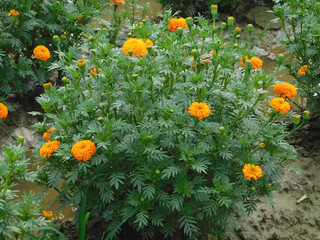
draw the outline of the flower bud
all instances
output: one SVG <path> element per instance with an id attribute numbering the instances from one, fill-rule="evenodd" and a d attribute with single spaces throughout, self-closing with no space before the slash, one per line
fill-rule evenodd
<path id="1" fill-rule="evenodd" d="M 105 27 L 101 29 L 104 31 L 106 31 L 108 29 Z"/>
<path id="2" fill-rule="evenodd" d="M 46 89 L 49 89 L 52 85 L 52 83 L 50 82 L 46 83 L 42 86 Z"/>
<path id="3" fill-rule="evenodd" d="M 229 27 L 233 27 L 234 23 L 234 17 L 233 16 L 229 16 L 227 20 L 228 25 Z"/>
<path id="4" fill-rule="evenodd" d="M 247 27 L 247 29 L 250 35 L 253 31 L 253 25 L 252 24 L 248 24 Z"/>
<path id="5" fill-rule="evenodd" d="M 63 40 L 64 40 L 68 37 L 64 34 L 63 34 L 59 37 Z"/>
<path id="6" fill-rule="evenodd" d="M 250 69 L 251 71 L 253 67 L 252 62 L 251 60 L 246 60 L 245 63 L 245 69 L 250 71 Z"/>
<path id="7" fill-rule="evenodd" d="M 133 50 L 128 50 L 128 53 L 131 57 L 133 54 Z"/>
<path id="8" fill-rule="evenodd" d="M 298 114 L 296 114 L 294 118 L 294 122 L 293 120 L 295 126 L 299 125 L 301 118 L 302 117 Z"/>
<path id="9" fill-rule="evenodd" d="M 24 137 L 23 136 L 19 136 L 17 139 L 17 144 L 23 144 L 24 142 Z"/>
<path id="10" fill-rule="evenodd" d="M 62 77 L 62 79 L 61 79 L 64 84 L 66 84 L 68 79 L 66 78 L 68 77 Z"/>
<path id="11" fill-rule="evenodd" d="M 241 28 L 239 27 L 237 27 L 235 28 L 233 33 L 235 34 L 233 35 L 237 35 L 241 32 Z"/>
<path id="12" fill-rule="evenodd" d="M 282 64 L 284 60 L 284 55 L 283 54 L 279 54 L 278 56 L 277 54 L 277 60 L 279 64 Z"/>
<path id="13" fill-rule="evenodd" d="M 238 47 L 238 44 L 233 44 L 234 47 Z"/>
<path id="14" fill-rule="evenodd" d="M 149 53 L 152 49 L 152 47 L 153 46 L 149 45 L 146 47 L 148 51 Z"/>
<path id="15" fill-rule="evenodd" d="M 138 74 L 133 74 L 132 76 L 133 78 L 137 78 L 138 76 Z"/>
<path id="16" fill-rule="evenodd" d="M 160 170 L 157 169 L 155 172 L 157 173 L 155 174 L 160 174 Z"/>
<path id="17" fill-rule="evenodd" d="M 213 17 L 215 18 L 217 16 L 218 10 L 218 6 L 213 4 L 212 6 L 211 4 L 211 12 Z"/>
<path id="18" fill-rule="evenodd" d="M 137 23 L 140 25 L 141 25 L 145 24 L 142 22 Z"/>
<path id="19" fill-rule="evenodd" d="M 188 26 L 188 27 L 192 27 L 193 23 L 193 21 L 192 17 L 189 17 L 185 19 Z"/>
<path id="20" fill-rule="evenodd" d="M 219 126 L 219 131 L 222 133 L 226 132 L 225 131 L 225 129 L 222 125 L 220 128 Z"/>
<path id="21" fill-rule="evenodd" d="M 146 19 L 143 19 L 142 22 L 145 23 L 146 23 Z"/>
<path id="22" fill-rule="evenodd" d="M 308 120 L 310 115 L 310 112 L 307 110 L 303 112 L 303 118 L 304 120 Z"/>
<path id="23" fill-rule="evenodd" d="M 182 38 L 184 30 L 182 27 L 178 27 L 176 30 L 176 32 L 180 40 Z"/>
<path id="24" fill-rule="evenodd" d="M 93 36 L 90 35 L 88 38 L 89 41 L 93 40 Z"/>
<path id="25" fill-rule="evenodd" d="M 198 55 L 198 53 L 197 49 L 193 49 L 191 50 L 191 54 L 195 59 Z"/>
<path id="26" fill-rule="evenodd" d="M 131 37 L 132 35 L 132 33 L 128 33 L 128 36 Z"/>
<path id="27" fill-rule="evenodd" d="M 238 34 L 234 37 L 236 37 L 236 39 L 240 39 L 240 35 Z"/>
<path id="28" fill-rule="evenodd" d="M 82 60 L 78 60 L 77 63 L 80 68 L 84 68 L 86 66 L 86 62 L 85 59 L 80 59 Z"/>
<path id="29" fill-rule="evenodd" d="M 143 198 L 140 199 L 142 203 L 143 202 L 146 200 Z"/>
<path id="30" fill-rule="evenodd" d="M 103 116 L 102 118 L 101 116 L 97 118 L 98 121 L 102 121 L 103 120 Z"/>
<path id="31" fill-rule="evenodd" d="M 224 22 L 222 22 L 221 25 L 221 30 L 224 31 L 226 27 L 226 23 Z"/>
<path id="32" fill-rule="evenodd" d="M 60 40 L 59 36 L 58 35 L 54 35 L 52 38 L 55 43 L 58 44 Z"/>
<path id="33" fill-rule="evenodd" d="M 266 143 L 263 142 L 259 143 L 259 148 L 265 148 L 265 144 Z"/>

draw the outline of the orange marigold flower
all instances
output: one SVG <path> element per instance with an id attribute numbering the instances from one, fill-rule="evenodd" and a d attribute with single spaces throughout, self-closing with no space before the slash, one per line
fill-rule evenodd
<path id="1" fill-rule="evenodd" d="M 81 15 L 80 17 L 76 17 L 75 20 L 80 21 L 81 21 L 83 17 Z"/>
<path id="2" fill-rule="evenodd" d="M 19 16 L 19 11 L 17 11 L 14 9 L 12 9 L 12 11 L 11 9 L 8 15 L 8 16 L 12 16 L 15 17 Z"/>
<path id="3" fill-rule="evenodd" d="M 52 85 L 52 83 L 48 82 L 50 83 L 46 83 L 42 86 L 46 89 L 47 89 L 51 87 Z"/>
<path id="4" fill-rule="evenodd" d="M 256 69 L 261 69 L 261 68 L 263 64 L 261 59 L 257 57 L 253 57 L 250 59 L 252 62 L 253 68 Z"/>
<path id="5" fill-rule="evenodd" d="M 50 133 L 56 130 L 56 128 L 54 127 L 51 128 L 47 131 Z"/>
<path id="6" fill-rule="evenodd" d="M 252 57 L 250 60 L 252 61 L 253 69 L 261 69 L 261 68 L 263 64 L 262 60 L 260 58 L 256 57 Z M 241 65 L 244 66 L 245 66 L 245 61 L 249 60 L 248 59 L 248 56 L 246 56 L 242 58 L 240 62 Z"/>
<path id="7" fill-rule="evenodd" d="M 100 70 L 97 70 L 97 68 L 94 68 L 90 70 L 90 75 L 93 75 L 91 76 L 98 74 L 102 73 L 101 72 Z"/>
<path id="8" fill-rule="evenodd" d="M 74 144 L 71 150 L 71 152 L 76 159 L 80 161 L 88 161 L 96 151 L 95 143 L 89 140 L 84 140 Z"/>
<path id="9" fill-rule="evenodd" d="M 209 107 L 206 103 L 198 102 L 193 102 L 189 108 L 188 109 L 188 113 L 196 117 L 200 120 L 204 118 L 209 116 L 210 112 L 210 108 Z"/>
<path id="10" fill-rule="evenodd" d="M 289 102 L 285 101 L 284 98 L 280 97 L 278 98 L 273 98 L 270 103 L 270 106 L 274 108 L 274 110 L 281 113 L 282 114 L 288 113 L 290 110 L 290 106 Z"/>
<path id="11" fill-rule="evenodd" d="M 66 39 L 68 37 L 64 34 L 63 33 L 60 37 L 62 38 L 60 39 Z"/>
<path id="12" fill-rule="evenodd" d="M 125 0 L 110 0 L 110 2 L 116 5 L 121 7 L 125 4 Z"/>
<path id="13" fill-rule="evenodd" d="M 50 133 L 49 132 L 45 132 L 43 135 L 43 140 L 51 141 L 50 137 Z"/>
<path id="14" fill-rule="evenodd" d="M 40 45 L 35 48 L 34 48 L 33 52 L 35 57 L 39 59 L 39 60 L 46 61 L 51 57 L 49 49 L 43 45 Z"/>
<path id="15" fill-rule="evenodd" d="M 241 65 L 244 66 L 245 66 L 245 61 L 248 60 L 248 56 L 246 56 L 242 58 L 240 62 Z"/>
<path id="16" fill-rule="evenodd" d="M 211 60 L 203 56 L 201 56 L 200 61 L 203 66 L 204 70 L 208 65 L 209 67 L 210 61 Z M 195 66 L 194 59 L 192 56 L 193 61 L 192 59 L 193 63 L 193 69 L 195 69 Z"/>
<path id="17" fill-rule="evenodd" d="M 253 178 L 256 180 L 261 177 L 262 177 L 262 170 L 260 166 L 256 166 L 252 164 L 245 164 L 242 170 L 244 174 L 246 179 L 250 180 L 249 181 Z"/>
<path id="18" fill-rule="evenodd" d="M 8 108 L 2 103 L 0 103 L 0 120 L 3 119 L 7 118 L 8 112 Z"/>
<path id="19" fill-rule="evenodd" d="M 149 39 L 148 38 L 145 42 L 147 46 L 154 46 L 154 43 Z"/>
<path id="20" fill-rule="evenodd" d="M 292 99 L 297 93 L 296 87 L 289 83 L 276 83 L 274 87 L 274 92 L 279 96 L 284 98 L 287 97 L 290 99 Z"/>
<path id="21" fill-rule="evenodd" d="M 184 29 L 186 29 L 188 26 L 185 19 L 184 18 L 174 19 L 174 18 L 169 21 L 168 29 L 171 31 L 176 31 L 178 27 L 180 27 Z"/>
<path id="22" fill-rule="evenodd" d="M 85 59 L 80 59 L 82 60 L 78 60 L 77 63 L 79 67 L 85 67 L 86 63 Z"/>
<path id="23" fill-rule="evenodd" d="M 298 73 L 301 77 L 301 75 L 305 75 L 308 70 L 308 65 L 304 65 L 303 67 L 302 65 L 298 71 Z"/>
<path id="24" fill-rule="evenodd" d="M 43 145 L 40 149 L 40 154 L 41 158 L 51 157 L 49 156 L 53 155 L 51 154 L 60 148 L 60 142 L 55 140 L 53 141 L 48 141 L 47 143 L 43 144 Z"/>
<path id="25" fill-rule="evenodd" d="M 131 55 L 127 52 L 131 50 L 133 51 L 132 56 L 139 57 L 139 58 L 143 56 L 143 55 L 148 53 L 147 46 L 145 42 L 141 39 L 133 38 L 129 38 L 124 44 L 122 50 L 123 54 L 125 54 L 128 56 L 130 56 Z"/>
<path id="26" fill-rule="evenodd" d="M 52 219 L 53 215 L 53 212 L 51 211 L 43 211 L 42 214 L 43 212 L 43 217 L 44 217 L 48 219 Z"/>

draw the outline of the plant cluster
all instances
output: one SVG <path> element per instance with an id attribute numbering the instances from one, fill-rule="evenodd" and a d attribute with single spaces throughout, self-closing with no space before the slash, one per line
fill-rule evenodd
<path id="1" fill-rule="evenodd" d="M 61 50 L 67 49 L 70 45 L 80 43 L 82 34 L 85 30 L 89 31 L 86 25 L 91 22 L 93 18 L 100 14 L 106 3 L 101 0 L 89 1 L 85 0 L 61 1 L 51 0 L 47 1 L 29 0 L 2 0 L 0 12 L 0 95 L 6 96 L 8 94 L 22 91 L 26 92 L 30 84 L 43 83 L 53 74 L 47 70 L 49 65 L 56 56 L 49 56 L 54 55 L 54 51 L 57 50 L 53 42 L 60 41 Z M 44 45 L 48 49 L 49 53 L 45 54 L 44 58 L 35 59 L 33 54 L 40 53 L 39 51 L 34 52 L 34 48 Z M 51 39 L 56 35 L 55 40 Z"/>
<path id="2" fill-rule="evenodd" d="M 319 61 L 320 53 L 320 49 L 319 45 L 320 41 L 320 4 L 318 1 L 306 0 L 302 1 L 294 0 L 284 0 L 286 1 L 273 0 L 276 4 L 274 7 L 274 12 L 279 18 L 279 20 L 285 33 L 281 39 L 291 56 L 285 65 L 289 72 L 295 79 L 298 84 L 298 86 L 302 91 L 302 96 L 307 98 L 308 105 L 311 109 L 320 110 L 320 65 Z"/>
<path id="3" fill-rule="evenodd" d="M 240 27 L 234 28 L 234 17 L 228 17 L 228 24 L 215 25 L 217 6 L 213 5 L 211 9 L 214 21 L 212 25 L 202 16 L 176 21 L 170 10 L 160 15 L 162 20 L 153 26 L 148 20 L 132 24 L 130 38 L 119 48 L 111 43 L 109 31 L 104 29 L 94 34 L 90 40 L 79 47 L 71 47 L 67 53 L 59 51 L 60 60 L 50 67 L 64 70 L 63 86 L 50 85 L 37 100 L 46 113 L 32 112 L 44 116 L 44 121 L 35 125 L 39 132 L 44 133 L 43 140 L 34 151 L 41 167 L 38 173 L 38 181 L 42 186 L 58 190 L 61 203 L 81 207 L 80 219 L 84 219 L 84 213 L 105 218 L 106 223 L 106 239 L 112 239 L 121 232 L 121 227 L 126 223 L 147 239 L 159 234 L 164 238 L 178 239 L 180 233 L 189 239 L 207 238 L 209 233 L 215 236 L 224 236 L 226 228 L 235 226 L 237 218 L 255 211 L 256 201 L 262 195 L 272 201 L 272 192 L 280 187 L 278 182 L 281 176 L 280 166 L 286 164 L 295 157 L 295 150 L 284 140 L 288 135 L 287 124 L 281 121 L 284 115 L 294 117 L 289 106 L 282 107 L 292 88 L 276 92 L 283 101 L 271 104 L 268 88 L 274 85 L 274 74 L 270 75 L 264 72 L 262 60 L 256 58 L 251 43 L 240 41 Z M 283 56 L 278 58 L 278 69 L 283 60 Z M 250 38 L 254 27 L 249 24 Z M 178 27 L 171 28 L 172 21 Z M 90 55 L 84 54 L 89 49 Z M 228 25 L 229 32 L 224 31 Z"/>
<path id="4" fill-rule="evenodd" d="M 18 185 L 17 181 L 34 181 L 36 177 L 36 173 L 28 170 L 29 160 L 25 154 L 28 150 L 23 147 L 23 137 L 18 137 L 18 145 L 9 147 L 2 147 L 2 155 L 0 158 L 0 233 L 0 239 L 53 239 L 53 236 L 56 236 L 54 232 L 61 234 L 54 228 L 50 226 L 52 217 L 52 211 L 45 211 L 41 212 L 41 202 L 36 199 L 36 194 L 32 192 L 25 193 L 19 198 L 16 190 L 12 189 Z"/>

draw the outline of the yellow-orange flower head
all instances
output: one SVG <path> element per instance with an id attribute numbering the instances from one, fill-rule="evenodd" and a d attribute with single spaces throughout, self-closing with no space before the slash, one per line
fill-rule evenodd
<path id="1" fill-rule="evenodd" d="M 147 46 L 154 46 L 154 43 L 149 39 L 148 38 L 145 42 Z"/>
<path id="2" fill-rule="evenodd" d="M 200 120 L 204 118 L 209 116 L 210 112 L 210 108 L 209 107 L 206 103 L 199 102 L 195 102 L 191 104 L 191 105 L 188 109 L 188 113 L 196 117 Z"/>
<path id="3" fill-rule="evenodd" d="M 253 68 L 256 69 L 261 69 L 261 68 L 263 64 L 261 59 L 257 57 L 253 57 L 250 59 L 252 62 Z"/>
<path id="4" fill-rule="evenodd" d="M 43 211 L 43 217 L 47 218 L 48 219 L 52 219 L 53 217 L 53 212 L 51 211 Z"/>
<path id="5" fill-rule="evenodd" d="M 270 106 L 274 108 L 274 110 L 281 113 L 282 114 L 288 113 L 290 110 L 290 106 L 289 102 L 285 101 L 284 98 L 280 97 L 278 98 L 273 98 L 270 103 Z"/>
<path id="6" fill-rule="evenodd" d="M 287 98 L 292 99 L 297 93 L 296 87 L 289 83 L 276 83 L 274 87 L 274 92 L 279 96 L 284 98 L 289 97 Z"/>
<path id="7" fill-rule="evenodd" d="M 52 83 L 48 82 L 50 83 L 46 83 L 42 86 L 46 89 L 47 89 L 51 87 L 52 85 Z"/>
<path id="8" fill-rule="evenodd" d="M 95 143 L 89 140 L 84 140 L 74 144 L 71 150 L 71 152 L 76 159 L 80 161 L 87 161 L 92 158 L 92 156 L 96 151 Z"/>
<path id="9" fill-rule="evenodd" d="M 41 158 L 51 157 L 49 156 L 53 155 L 51 154 L 60 148 L 60 142 L 55 140 L 53 141 L 48 141 L 47 143 L 43 144 L 43 145 L 40 149 L 40 154 Z"/>
<path id="10" fill-rule="evenodd" d="M 0 103 L 0 120 L 3 119 L 7 118 L 8 112 L 8 108 L 2 103 Z"/>
<path id="11" fill-rule="evenodd" d="M 133 52 L 132 56 L 139 57 L 139 58 L 143 56 L 143 55 L 148 53 L 147 46 L 145 42 L 141 39 L 133 38 L 129 38 L 124 44 L 122 50 L 123 54 L 125 54 L 128 56 L 130 56 L 131 55 L 127 52 L 131 50 L 133 51 Z"/>
<path id="12" fill-rule="evenodd" d="M 46 61 L 51 57 L 49 49 L 43 45 L 40 45 L 35 48 L 34 48 L 33 52 L 35 57 L 39 59 L 39 60 Z"/>
<path id="13" fill-rule="evenodd" d="M 298 73 L 301 77 L 301 75 L 305 75 L 308 70 L 308 65 L 304 65 L 303 67 L 302 65 L 298 71 Z"/>
<path id="14" fill-rule="evenodd" d="M 256 180 L 261 177 L 262 177 L 263 173 L 262 175 L 262 170 L 260 166 L 256 166 L 252 164 L 245 164 L 242 170 L 245 176 L 245 178 L 249 180 L 249 182 L 252 178 Z"/>
<path id="15" fill-rule="evenodd" d="M 110 0 L 110 2 L 116 5 L 121 7 L 125 4 L 125 0 Z"/>
<path id="16" fill-rule="evenodd" d="M 43 140 L 51 141 L 50 134 L 49 132 L 45 132 L 43 135 Z"/>
<path id="17" fill-rule="evenodd" d="M 261 68 L 263 64 L 262 60 L 259 58 L 257 57 L 253 57 L 250 59 L 252 62 L 253 69 L 261 69 Z M 241 59 L 240 64 L 243 66 L 245 66 L 245 62 L 246 60 L 247 62 L 248 58 L 246 55 L 245 57 Z M 244 59 L 245 61 L 243 61 Z"/>
<path id="18" fill-rule="evenodd" d="M 168 29 L 171 31 L 175 31 L 174 32 L 176 31 L 178 27 L 180 27 L 184 29 L 186 29 L 188 26 L 185 19 L 184 18 L 174 19 L 174 18 L 169 21 Z"/>
<path id="19" fill-rule="evenodd" d="M 94 68 L 90 70 L 90 75 L 93 75 L 91 76 L 98 74 L 102 73 L 101 72 L 100 70 L 97 70 L 97 68 Z"/>
<path id="20" fill-rule="evenodd" d="M 14 9 L 12 9 L 12 11 L 11 9 L 8 15 L 8 16 L 12 16 L 15 17 L 19 16 L 19 11 L 17 11 Z"/>
<path id="21" fill-rule="evenodd" d="M 78 66 L 82 68 L 86 66 L 86 62 L 85 59 L 82 59 L 77 61 Z"/>

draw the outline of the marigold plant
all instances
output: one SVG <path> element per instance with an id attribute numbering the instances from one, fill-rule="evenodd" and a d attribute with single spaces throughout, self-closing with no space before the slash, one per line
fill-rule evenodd
<path id="1" fill-rule="evenodd" d="M 47 124 L 58 128 L 53 136 L 61 142 L 61 147 L 49 158 L 38 160 L 42 164 L 38 174 L 39 182 L 49 188 L 62 188 L 58 197 L 62 204 L 71 204 L 79 209 L 81 205 L 94 218 L 105 219 L 105 239 L 116 239 L 125 224 L 130 226 L 139 239 L 170 238 L 175 239 L 178 233 L 184 239 L 206 239 L 208 234 L 224 239 L 228 228 L 235 226 L 239 215 L 244 216 L 253 212 L 258 198 L 265 196 L 271 199 L 273 191 L 280 189 L 281 167 L 295 158 L 295 152 L 285 139 L 291 131 L 283 120 L 283 115 L 277 112 L 287 112 L 291 117 L 290 106 L 278 101 L 275 105 L 276 111 L 266 108 L 266 103 L 271 100 L 267 90 L 275 84 L 275 75 L 266 73 L 263 69 L 251 70 L 255 59 L 248 61 L 245 68 L 238 68 L 239 59 L 243 56 L 256 56 L 251 44 L 239 38 L 239 44 L 234 45 L 233 25 L 229 32 L 218 31 L 214 21 L 210 22 L 202 17 L 188 19 L 190 31 L 175 33 L 168 31 L 168 23 L 173 17 L 170 11 L 160 14 L 162 20 L 156 25 L 151 25 L 149 21 L 133 22 L 131 35 L 137 37 L 128 39 L 122 46 L 114 43 L 122 39 L 110 40 L 115 36 L 102 30 L 80 47 L 71 47 L 72 56 L 66 59 L 66 53 L 59 52 L 61 60 L 57 63 L 64 71 L 63 86 L 56 86 L 36 99 L 45 111 L 43 123 L 35 125 L 40 132 L 45 131 Z M 78 56 L 86 56 L 88 69 L 97 68 L 104 73 L 94 78 L 75 63 Z M 151 39 L 157 44 L 147 52 L 146 39 Z M 117 16 L 123 14 L 114 7 Z M 243 167 L 250 163 L 251 168 Z M 262 64 L 257 61 L 256 68 Z M 202 63 L 207 67 L 199 67 Z M 36 149 L 42 148 L 40 143 Z"/>

